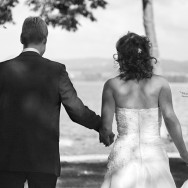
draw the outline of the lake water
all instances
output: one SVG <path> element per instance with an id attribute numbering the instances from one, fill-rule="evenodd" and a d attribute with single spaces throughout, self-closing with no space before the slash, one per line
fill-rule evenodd
<path id="1" fill-rule="evenodd" d="M 110 148 L 106 148 L 98 142 L 98 134 L 94 131 L 85 128 L 72 122 L 64 110 L 62 110 L 61 115 L 61 124 L 60 131 L 61 135 L 60 150 L 61 154 L 65 155 L 82 154 L 102 154 L 109 153 Z M 182 130 L 184 139 L 188 144 L 188 83 L 171 83 L 170 86 L 171 86 L 174 108 L 175 112 L 182 126 Z M 98 114 L 100 114 L 101 108 L 101 103 L 102 91 L 104 82 L 73 82 L 74 85 L 78 93 L 78 95 L 84 103 L 87 106 Z M 162 136 L 166 137 L 166 129 L 163 123 L 162 128 Z M 172 143 L 168 148 L 169 151 L 173 151 L 176 150 Z M 114 121 L 113 129 L 116 134 L 116 124 Z"/>

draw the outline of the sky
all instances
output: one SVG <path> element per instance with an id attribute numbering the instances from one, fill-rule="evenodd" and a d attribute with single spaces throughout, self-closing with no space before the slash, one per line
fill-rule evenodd
<path id="1" fill-rule="evenodd" d="M 46 51 L 44 55 L 46 58 L 55 59 L 65 59 L 86 58 L 90 57 L 111 58 L 114 53 L 116 53 L 115 45 L 117 40 L 123 35 L 130 31 L 143 35 L 145 34 L 143 24 L 142 15 L 142 0 L 107 0 L 108 4 L 105 10 L 100 8 L 94 11 L 94 14 L 97 19 L 97 22 L 92 22 L 82 17 L 78 18 L 81 24 L 77 32 L 69 32 L 58 27 L 53 28 L 49 25 L 49 33 L 47 47 Z M 168 59 L 182 61 L 188 60 L 188 4 L 187 0 L 153 0 L 155 26 L 160 56 L 161 59 Z M 30 9 L 24 5 L 23 0 L 20 0 L 20 4 L 15 8 L 13 10 L 13 16 L 16 23 L 15 25 L 9 24 L 5 24 L 7 29 L 0 28 L 0 61 L 17 56 L 22 50 L 22 46 L 20 42 L 20 37 L 21 29 L 24 19 L 28 16 L 38 15 L 28 10 Z"/>

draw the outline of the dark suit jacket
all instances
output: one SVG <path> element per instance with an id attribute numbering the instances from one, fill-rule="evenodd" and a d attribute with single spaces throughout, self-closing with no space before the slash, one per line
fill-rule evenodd
<path id="1" fill-rule="evenodd" d="M 82 101 L 77 96 L 77 94 L 68 76 L 65 65 L 45 59 L 35 52 L 23 52 L 16 58 L 0 63 L 0 171 L 6 170 L 11 171 L 39 172 L 50 173 L 60 175 L 59 139 L 59 118 L 61 103 L 62 103 L 71 119 L 75 122 L 84 126 L 90 129 L 94 129 L 98 131 L 101 121 L 100 117 L 83 105 Z"/>

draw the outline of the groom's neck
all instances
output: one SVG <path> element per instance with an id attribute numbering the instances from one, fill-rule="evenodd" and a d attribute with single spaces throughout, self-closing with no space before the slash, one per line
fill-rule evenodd
<path id="1" fill-rule="evenodd" d="M 43 44 L 30 44 L 28 45 L 23 47 L 24 49 L 27 48 L 33 48 L 37 50 L 40 54 L 40 55 L 44 55 L 43 54 L 45 50 L 45 46 L 44 48 Z"/>

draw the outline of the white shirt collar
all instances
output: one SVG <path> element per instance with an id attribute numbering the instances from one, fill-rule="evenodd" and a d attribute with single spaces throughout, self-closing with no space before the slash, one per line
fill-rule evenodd
<path id="1" fill-rule="evenodd" d="M 33 48 L 24 48 L 22 52 L 25 52 L 30 51 L 38 53 L 40 56 L 40 53 L 37 49 Z"/>

